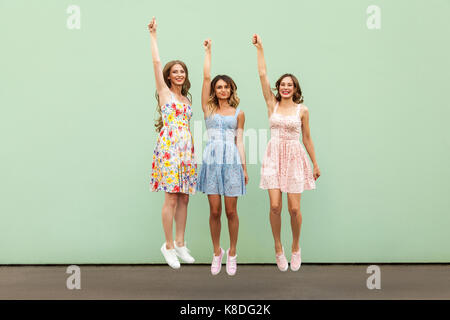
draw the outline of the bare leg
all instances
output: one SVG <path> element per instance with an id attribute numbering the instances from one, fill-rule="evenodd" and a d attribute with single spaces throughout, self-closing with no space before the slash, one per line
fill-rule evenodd
<path id="1" fill-rule="evenodd" d="M 221 212 L 222 208 L 221 201 L 221 195 L 208 195 L 208 197 L 210 208 L 210 220 L 209 218 L 211 236 L 213 244 L 214 252 L 215 256 L 219 256 L 221 252 L 220 249 L 220 243 L 221 221 Z"/>
<path id="2" fill-rule="evenodd" d="M 173 221 L 176 210 L 178 197 L 178 193 L 173 193 L 165 192 L 165 198 L 162 209 L 162 222 L 166 240 L 166 249 L 174 249 L 173 240 Z"/>
<path id="3" fill-rule="evenodd" d="M 281 231 L 281 222 L 282 200 L 282 194 L 280 189 L 269 189 L 270 209 L 270 221 L 273 235 L 275 244 L 275 250 L 276 254 L 282 254 Z"/>
<path id="4" fill-rule="evenodd" d="M 186 225 L 187 215 L 187 208 L 189 200 L 189 194 L 179 193 L 177 205 L 175 215 L 176 229 L 176 233 L 175 240 L 178 247 L 184 246 L 184 238 Z"/>
<path id="5" fill-rule="evenodd" d="M 229 256 L 236 256 L 236 247 L 238 235 L 239 224 L 239 220 L 237 212 L 237 197 L 225 197 L 225 209 L 228 221 L 228 225 L 230 240 L 230 247 Z"/>
<path id="6" fill-rule="evenodd" d="M 291 226 L 293 238 L 292 247 L 292 252 L 296 252 L 299 251 L 299 243 L 302 220 L 302 217 L 300 207 L 301 193 L 288 193 L 288 210 L 290 214 L 291 218 Z"/>

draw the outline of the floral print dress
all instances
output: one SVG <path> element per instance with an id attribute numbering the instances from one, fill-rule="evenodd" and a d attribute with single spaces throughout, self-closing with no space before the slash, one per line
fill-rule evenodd
<path id="1" fill-rule="evenodd" d="M 160 131 L 153 154 L 152 171 L 150 179 L 150 185 L 151 191 L 163 191 L 173 193 L 178 193 L 195 194 L 197 179 L 197 165 L 195 161 L 194 144 L 193 138 L 190 131 L 189 122 L 193 114 L 191 106 L 180 102 L 176 100 L 173 94 L 171 94 L 171 103 L 166 104 L 161 107 L 163 126 Z"/>

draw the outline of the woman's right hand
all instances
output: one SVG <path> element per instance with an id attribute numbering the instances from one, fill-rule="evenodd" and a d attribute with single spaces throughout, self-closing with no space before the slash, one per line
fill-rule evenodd
<path id="1" fill-rule="evenodd" d="M 252 42 L 254 46 L 255 45 L 256 48 L 261 48 L 262 46 L 262 44 L 260 36 L 258 34 L 254 34 L 252 38 Z"/>
<path id="2" fill-rule="evenodd" d="M 156 28 L 157 26 L 155 17 L 153 17 L 151 21 L 148 25 L 148 28 L 150 32 L 150 34 L 156 34 Z"/>
<path id="3" fill-rule="evenodd" d="M 208 39 L 204 41 L 203 45 L 205 49 L 205 51 L 207 51 L 211 50 L 211 39 Z"/>

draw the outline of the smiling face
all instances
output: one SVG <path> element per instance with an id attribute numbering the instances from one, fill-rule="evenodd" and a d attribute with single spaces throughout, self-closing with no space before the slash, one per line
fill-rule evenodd
<path id="1" fill-rule="evenodd" d="M 214 88 L 216 97 L 220 100 L 225 100 L 230 98 L 231 94 L 231 89 L 230 85 L 226 82 L 223 80 L 221 79 L 217 81 Z"/>
<path id="2" fill-rule="evenodd" d="M 171 67 L 168 78 L 172 84 L 182 86 L 184 83 L 186 79 L 186 73 L 183 67 L 179 64 L 175 64 Z"/>
<path id="3" fill-rule="evenodd" d="M 275 97 L 277 101 L 281 101 L 281 99 L 291 99 L 295 104 L 303 103 L 303 97 L 301 88 L 298 80 L 295 75 L 289 73 L 285 73 L 276 81 L 275 86 L 277 93 Z"/>
<path id="4" fill-rule="evenodd" d="M 282 79 L 279 85 L 278 91 L 282 98 L 286 98 L 287 99 L 291 98 L 294 94 L 296 89 L 293 79 L 289 76 L 287 76 Z"/>

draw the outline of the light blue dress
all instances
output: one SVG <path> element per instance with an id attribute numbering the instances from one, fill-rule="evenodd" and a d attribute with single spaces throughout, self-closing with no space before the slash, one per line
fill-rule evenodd
<path id="1" fill-rule="evenodd" d="M 208 140 L 203 153 L 203 160 L 199 174 L 196 189 L 206 194 L 217 194 L 231 197 L 243 195 L 246 193 L 245 179 L 238 149 L 236 145 L 235 140 L 237 130 L 237 119 L 240 109 L 237 107 L 235 115 L 225 116 L 218 114 L 213 114 L 205 119 L 206 127 L 208 134 Z"/>

